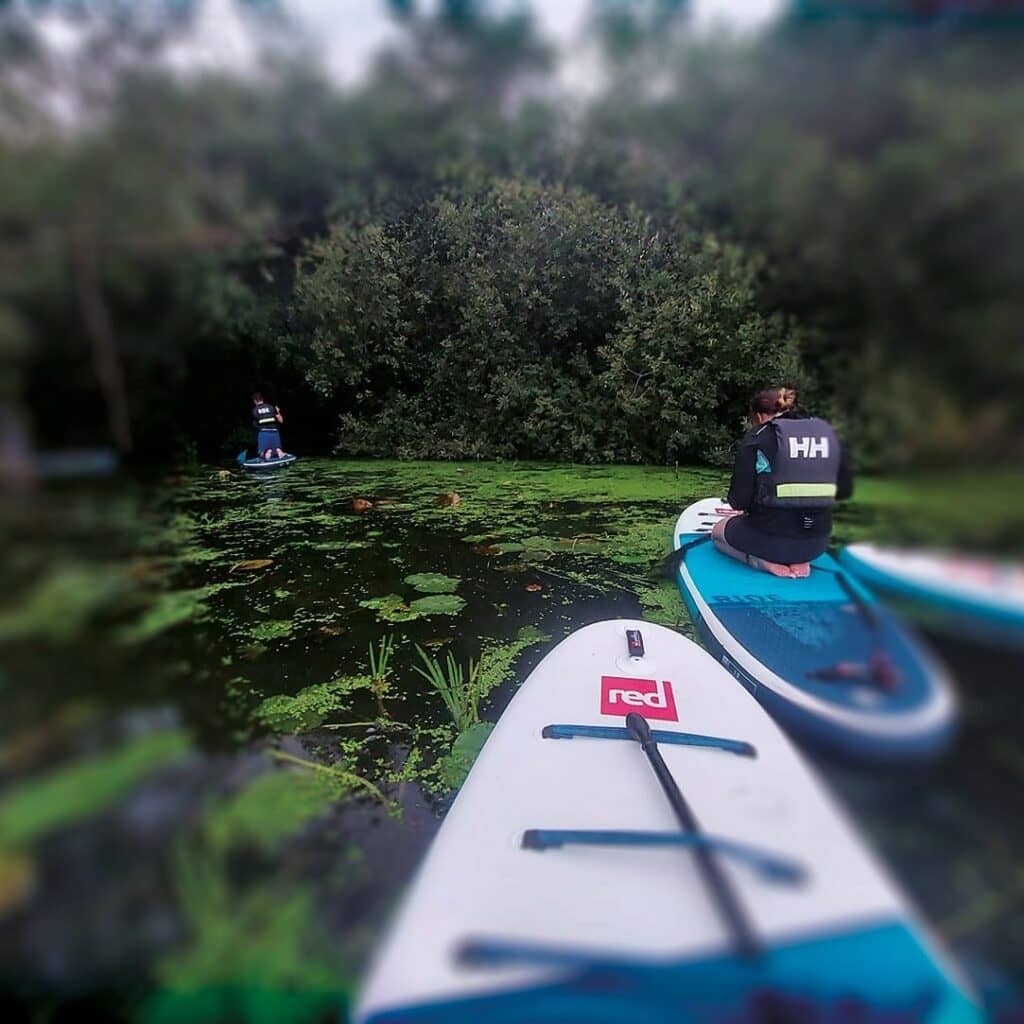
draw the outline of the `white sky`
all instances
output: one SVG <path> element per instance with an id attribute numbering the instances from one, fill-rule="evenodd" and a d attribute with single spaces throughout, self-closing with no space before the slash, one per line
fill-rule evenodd
<path id="1" fill-rule="evenodd" d="M 376 52 L 399 32 L 383 0 L 285 0 L 286 9 L 294 13 L 325 61 L 332 78 L 341 85 L 351 85 L 363 75 Z M 164 58 L 169 66 L 186 75 L 215 69 L 244 75 L 257 67 L 259 47 L 233 0 L 204 0 L 194 27 L 170 46 Z M 592 0 L 490 0 L 495 8 L 525 5 L 533 9 L 542 35 L 557 45 L 562 59 L 558 76 L 570 93 L 584 94 L 596 85 L 600 72 L 593 45 L 587 46 L 582 33 Z M 779 12 L 787 0 L 691 0 L 696 26 L 706 29 L 721 24 L 738 31 L 754 31 Z M 81 26 L 57 14 L 49 14 L 37 22 L 55 68 L 60 68 L 85 44 L 87 35 Z M 420 0 L 426 6 L 432 0 Z"/>
<path id="2" fill-rule="evenodd" d="M 324 53 L 333 77 L 341 83 L 350 83 L 361 75 L 376 49 L 394 35 L 395 29 L 387 14 L 384 0 L 289 0 L 288 6 L 308 25 Z M 699 26 L 709 27 L 721 22 L 737 30 L 755 30 L 780 11 L 785 0 L 694 0 L 694 19 Z M 531 5 L 543 34 L 567 50 L 572 63 L 573 45 L 579 36 L 591 0 L 535 0 Z"/>

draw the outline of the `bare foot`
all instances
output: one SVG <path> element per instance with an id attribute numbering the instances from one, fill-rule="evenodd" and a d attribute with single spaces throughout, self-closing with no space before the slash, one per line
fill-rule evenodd
<path id="1" fill-rule="evenodd" d="M 809 563 L 797 563 L 789 566 L 790 574 L 791 578 L 801 579 L 808 578 L 811 571 L 811 567 Z"/>
<path id="2" fill-rule="evenodd" d="M 749 565 L 757 570 L 767 572 L 774 576 L 782 578 L 792 578 L 790 566 L 767 561 L 756 556 L 748 555 L 747 560 Z"/>

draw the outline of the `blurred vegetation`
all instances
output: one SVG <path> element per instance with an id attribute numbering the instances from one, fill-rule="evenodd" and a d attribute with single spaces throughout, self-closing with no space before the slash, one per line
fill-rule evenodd
<path id="1" fill-rule="evenodd" d="M 599 461 L 723 460 L 750 390 L 785 378 L 805 385 L 808 403 L 837 418 L 865 466 L 1020 458 L 1015 421 L 1024 410 L 1024 287 L 1023 68 L 1018 30 L 963 21 L 826 17 L 842 5 L 804 5 L 764 35 L 736 38 L 690 31 L 686 3 L 594 3 L 588 25 L 594 87 L 584 95 L 566 92 L 559 58 L 525 9 L 502 11 L 470 0 L 388 4 L 400 33 L 359 84 L 342 90 L 320 71 L 301 28 L 275 3 L 241 5 L 254 39 L 275 39 L 259 72 L 172 74 L 161 59 L 197 18 L 201 3 L 149 3 L 138 18 L 124 5 L 51 3 L 0 6 L 0 48 L 8 55 L 0 81 L 0 414 L 29 415 L 40 446 L 112 441 L 149 458 L 232 453 L 247 440 L 247 392 L 259 386 L 285 406 L 290 447 L 381 455 L 459 457 L 519 456 Z M 40 40 L 41 18 L 76 9 L 93 32 L 73 60 L 56 61 Z"/>

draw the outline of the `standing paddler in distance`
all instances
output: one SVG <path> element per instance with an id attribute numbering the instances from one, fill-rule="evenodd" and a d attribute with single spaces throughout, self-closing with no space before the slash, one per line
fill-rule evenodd
<path id="1" fill-rule="evenodd" d="M 827 551 L 832 525 L 832 508 L 836 501 L 852 496 L 853 479 L 848 457 L 831 424 L 798 408 L 796 390 L 779 387 L 760 390 L 752 400 L 749 416 L 750 428 L 739 444 L 727 499 L 732 508 L 743 513 L 720 520 L 713 528 L 712 538 L 719 551 L 756 569 L 781 577 L 804 578 L 810 574 L 810 562 Z"/>
<path id="2" fill-rule="evenodd" d="M 267 402 L 259 391 L 252 394 L 252 421 L 257 430 L 257 451 L 263 459 L 283 458 L 285 454 L 282 447 L 278 424 L 283 423 L 283 416 L 278 406 Z"/>

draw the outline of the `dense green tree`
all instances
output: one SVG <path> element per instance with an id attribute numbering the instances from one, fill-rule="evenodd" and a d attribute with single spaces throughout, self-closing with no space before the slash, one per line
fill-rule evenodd
<path id="1" fill-rule="evenodd" d="M 519 456 L 584 460 L 724 459 L 749 392 L 767 380 L 792 379 L 798 374 L 797 346 L 778 318 L 764 318 L 758 307 L 755 269 L 736 245 L 719 245 L 712 236 L 658 231 L 638 210 L 609 207 L 583 192 L 505 179 L 483 189 L 442 192 L 405 220 L 357 228 L 345 223 L 310 248 L 296 281 L 295 358 L 308 360 L 309 380 L 347 409 L 341 417 L 340 447 L 351 453 L 388 453 L 419 457 Z"/>
<path id="2" fill-rule="evenodd" d="M 597 95 L 565 105 L 554 75 L 558 59 L 525 10 L 478 2 L 390 4 L 402 32 L 358 86 L 342 93 L 309 60 L 276 62 L 243 79 L 211 74 L 175 78 L 138 60 L 110 63 L 108 45 L 156 55 L 192 23 L 200 2 L 49 2 L 0 6 L 0 267 L 0 368 L 8 407 L 28 403 L 42 443 L 82 443 L 107 437 L 159 457 L 194 439 L 204 451 L 223 450 L 252 386 L 287 394 L 296 441 L 329 446 L 340 422 L 343 446 L 363 451 L 546 454 L 584 458 L 718 458 L 736 426 L 743 391 L 802 368 L 812 401 L 841 422 L 865 463 L 878 466 L 927 458 L 1017 457 L 1016 421 L 1024 412 L 1024 192 L 1020 177 L 1024 92 L 1017 34 L 842 18 L 791 18 L 766 36 L 735 39 L 690 34 L 683 2 L 595 3 L 591 23 L 604 77 Z M 41 11 L 81 9 L 97 40 L 57 77 L 33 24 Z M 470 410 L 486 407 L 495 427 L 475 441 Z M 69 127 L 52 98 L 71 96 L 83 117 Z M 293 295 L 294 258 L 304 253 L 299 284 Z M 439 400 L 461 376 L 456 399 Z"/>

